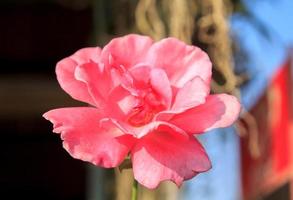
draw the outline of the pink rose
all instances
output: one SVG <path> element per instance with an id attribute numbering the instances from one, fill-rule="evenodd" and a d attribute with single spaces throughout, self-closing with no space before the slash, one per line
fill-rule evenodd
<path id="1" fill-rule="evenodd" d="M 117 167 L 130 154 L 135 178 L 139 183 L 149 188 L 156 188 L 161 181 L 170 180 L 180 186 L 182 182 L 210 169 L 211 163 L 203 147 L 194 136 L 215 128 L 230 126 L 237 119 L 241 106 L 235 97 L 225 94 L 210 95 L 211 63 L 206 53 L 194 46 L 190 46 L 174 38 L 168 38 L 154 43 L 149 37 L 131 34 L 126 36 L 114 39 L 102 49 L 98 47 L 81 49 L 74 54 L 58 62 L 56 69 L 57 78 L 62 88 L 73 98 L 90 104 L 90 107 L 63 108 L 52 110 L 43 115 L 54 124 L 54 132 L 60 133 L 63 141 L 63 147 L 69 152 L 72 157 L 93 163 L 95 165 L 108 168 Z"/>

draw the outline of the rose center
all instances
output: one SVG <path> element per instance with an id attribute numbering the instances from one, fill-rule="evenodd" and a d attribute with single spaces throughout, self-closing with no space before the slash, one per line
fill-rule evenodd
<path id="1" fill-rule="evenodd" d="M 142 126 L 152 121 L 152 120 L 156 113 L 160 112 L 160 111 L 164 110 L 165 107 L 159 97 L 153 92 L 148 92 L 144 97 L 139 99 L 140 104 L 139 102 L 138 106 L 134 107 L 128 116 L 128 123 L 133 126 L 137 127 Z"/>

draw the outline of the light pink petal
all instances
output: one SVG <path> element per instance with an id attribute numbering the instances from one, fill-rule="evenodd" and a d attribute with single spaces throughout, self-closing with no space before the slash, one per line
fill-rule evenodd
<path id="1" fill-rule="evenodd" d="M 134 82 L 133 78 L 129 72 L 129 71 L 125 69 L 121 64 L 119 67 L 115 67 L 109 68 L 106 70 L 109 71 L 111 78 L 112 81 L 111 82 L 113 88 L 115 88 L 121 86 L 132 94 L 132 95 L 137 96 L 137 91 L 135 87 L 134 86 Z"/>
<path id="2" fill-rule="evenodd" d="M 128 132 L 132 134 L 135 138 L 141 138 L 159 129 L 160 129 L 161 131 L 162 127 L 167 127 L 170 131 L 171 129 L 176 133 L 181 135 L 187 137 L 188 135 L 185 131 L 174 125 L 170 123 L 162 121 L 154 121 L 141 127 L 127 127 L 129 131 Z"/>
<path id="3" fill-rule="evenodd" d="M 134 85 L 134 81 L 131 75 L 128 71 L 124 71 L 126 72 L 122 74 L 121 81 L 120 85 L 132 94 L 132 95 L 137 96 L 138 96 L 138 91 L 135 87 Z"/>
<path id="4" fill-rule="evenodd" d="M 127 90 L 120 85 L 113 89 L 110 94 L 108 99 L 106 109 L 105 107 L 105 112 L 107 117 L 114 118 L 118 120 L 126 120 L 127 115 L 131 112 L 134 107 L 137 106 L 138 102 L 136 98 Z"/>
<path id="5" fill-rule="evenodd" d="M 153 43 L 152 39 L 146 36 L 144 36 L 133 34 L 131 34 L 126 36 L 113 39 L 110 43 L 105 46 L 102 51 L 102 61 L 107 65 L 109 65 L 113 67 L 118 67 L 121 65 L 125 67 L 127 69 L 133 66 L 141 61 L 152 44 Z"/>
<path id="6" fill-rule="evenodd" d="M 169 108 L 171 104 L 172 98 L 172 92 L 171 88 L 170 83 L 166 74 L 163 69 L 158 69 L 154 68 L 156 69 L 152 69 L 150 75 L 150 82 L 152 87 L 159 96 L 163 101 L 166 106 L 166 108 Z"/>
<path id="7" fill-rule="evenodd" d="M 195 78 L 190 81 L 189 81 L 181 88 L 177 89 L 177 91 L 173 88 L 174 93 L 177 93 L 173 104 L 171 109 L 160 112 L 156 114 L 155 119 L 156 120 L 168 121 L 175 115 L 197 106 L 204 103 L 210 91 L 209 86 L 199 77 L 195 77 Z"/>
<path id="8" fill-rule="evenodd" d="M 62 89 L 64 90 L 74 99 L 89 103 L 90 104 L 95 105 L 95 102 L 91 95 L 89 94 L 88 89 L 86 84 L 80 81 L 76 80 L 75 75 L 74 77 L 75 70 L 77 66 L 83 63 L 89 62 L 91 60 L 99 60 L 101 50 L 97 47 L 98 48 L 89 48 L 81 49 L 71 56 L 63 59 L 57 63 L 56 69 L 56 73 L 58 81 Z"/>
<path id="9" fill-rule="evenodd" d="M 202 145 L 192 136 L 185 137 L 179 134 L 169 127 L 167 126 L 160 126 L 158 129 L 147 135 L 139 140 L 138 141 L 131 151 L 131 157 L 133 165 L 134 178 L 141 184 L 149 189 L 153 189 L 157 187 L 159 183 L 166 180 L 170 180 L 180 186 L 184 180 L 190 179 L 199 173 L 209 170 L 211 167 L 210 161 Z"/>
<path id="10" fill-rule="evenodd" d="M 112 87 L 110 75 L 104 71 L 101 71 L 98 64 L 92 61 L 89 62 L 78 66 L 77 65 L 75 72 L 75 76 L 76 80 L 80 81 L 86 84 L 87 86 L 88 91 L 95 102 L 95 105 L 100 108 L 104 107 L 109 94 Z"/>
<path id="11" fill-rule="evenodd" d="M 173 85 L 180 88 L 184 86 L 186 82 L 191 81 L 194 77 L 198 76 L 201 78 L 209 85 L 211 77 L 211 67 L 212 65 L 209 58 L 207 54 L 200 49 L 194 46 L 187 45 L 177 39 L 173 38 L 167 38 L 153 44 L 148 53 L 148 55 L 145 59 L 145 62 L 149 63 L 152 66 L 161 68 L 166 71 L 172 86 Z"/>
<path id="12" fill-rule="evenodd" d="M 95 105 L 95 103 L 88 91 L 87 86 L 86 84 L 75 79 L 74 74 L 74 72 L 77 66 L 76 62 L 70 58 L 65 58 L 57 63 L 56 72 L 58 81 L 62 89 L 68 93 L 74 99 L 89 103 L 89 104 L 94 105 Z"/>
<path id="13" fill-rule="evenodd" d="M 127 73 L 129 72 L 125 72 L 124 67 L 120 67 L 122 68 L 111 68 L 108 70 L 110 73 L 112 81 L 112 84 L 114 88 L 121 85 L 125 88 L 128 88 L 132 86 L 133 82 L 132 77 Z"/>
<path id="14" fill-rule="evenodd" d="M 85 63 L 92 61 L 99 63 L 100 62 L 100 58 L 101 50 L 99 47 L 86 47 L 88 48 L 83 48 L 79 50 L 71 56 L 69 56 L 79 64 L 79 65 Z"/>
<path id="15" fill-rule="evenodd" d="M 54 125 L 54 132 L 61 133 L 61 137 L 63 140 L 63 147 L 69 152 L 72 157 L 93 163 L 98 166 L 109 168 L 118 166 L 124 159 L 127 155 L 131 147 L 134 140 L 130 135 L 125 135 L 120 129 L 115 126 L 100 127 L 100 123 L 99 122 L 102 117 L 95 108 L 80 107 L 78 108 L 64 108 L 52 110 L 43 115 L 46 119 L 51 121 Z"/>
<path id="16" fill-rule="evenodd" d="M 209 95 L 207 98 L 205 103 L 179 114 L 173 116 L 173 117 L 169 122 L 179 127 L 189 133 L 198 134 L 216 128 L 227 127 L 233 124 L 238 118 L 241 107 L 240 103 L 234 96 L 223 94 L 219 94 L 217 95 Z"/>
<path id="17" fill-rule="evenodd" d="M 143 64 L 139 64 L 129 70 L 130 73 L 134 80 L 135 87 L 137 87 L 139 89 L 143 89 L 150 86 L 148 84 L 149 82 L 151 70 L 152 68 L 150 66 Z"/>
<path id="18" fill-rule="evenodd" d="M 145 125 L 140 127 L 136 127 L 132 126 L 126 122 L 124 121 L 117 120 L 114 118 L 103 118 L 100 122 L 101 126 L 103 126 L 106 124 L 112 124 L 120 129 L 121 129 L 121 131 L 127 134 L 131 135 L 135 138 L 138 139 L 142 138 L 147 135 L 151 133 L 156 130 L 160 129 L 161 131 L 162 127 L 166 127 L 165 128 L 167 127 L 170 131 L 172 128 L 172 130 L 178 134 L 179 134 L 184 137 L 189 137 L 189 135 L 183 130 L 179 128 L 174 125 L 167 122 L 161 121 L 154 121 L 149 123 Z"/>
<path id="19" fill-rule="evenodd" d="M 183 87 L 178 90 L 174 103 L 172 106 L 171 110 L 178 110 L 178 112 L 181 112 L 204 103 L 206 98 L 209 94 L 210 90 L 209 86 L 199 77 L 195 77 L 195 78 L 187 82 Z"/>

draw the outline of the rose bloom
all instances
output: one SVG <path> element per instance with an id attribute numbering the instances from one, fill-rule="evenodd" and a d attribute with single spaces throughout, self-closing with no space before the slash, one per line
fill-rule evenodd
<path id="1" fill-rule="evenodd" d="M 57 78 L 61 87 L 73 98 L 88 103 L 89 107 L 60 108 L 47 112 L 43 116 L 54 124 L 54 132 L 60 133 L 64 147 L 72 157 L 86 161 L 98 166 L 109 168 L 118 167 L 128 155 L 130 155 L 135 179 L 146 188 L 156 188 L 161 181 L 170 180 L 180 186 L 184 180 L 188 180 L 201 172 L 205 172 L 211 168 L 211 163 L 204 149 L 195 136 L 211 129 L 230 126 L 238 117 L 240 110 L 240 105 L 235 97 L 225 94 L 210 95 L 211 63 L 206 53 L 194 46 L 188 45 L 174 38 L 167 38 L 154 43 L 150 37 L 132 34 L 114 39 L 102 49 L 98 47 L 82 49 L 57 63 L 56 70 Z"/>

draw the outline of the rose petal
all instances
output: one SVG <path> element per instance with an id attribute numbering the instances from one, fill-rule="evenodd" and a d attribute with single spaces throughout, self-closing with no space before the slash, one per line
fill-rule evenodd
<path id="1" fill-rule="evenodd" d="M 105 112 L 106 116 L 110 118 L 114 118 L 118 120 L 124 121 L 131 110 L 136 106 L 137 106 L 138 101 L 137 100 L 130 92 L 120 85 L 112 90 L 110 94 L 107 102 L 107 106 L 105 108 Z"/>
<path id="2" fill-rule="evenodd" d="M 156 69 L 152 69 L 150 75 L 150 82 L 152 87 L 159 96 L 163 101 L 167 109 L 170 107 L 172 99 L 172 92 L 171 88 L 170 83 L 166 74 L 163 69 L 158 69 L 154 68 Z"/>
<path id="3" fill-rule="evenodd" d="M 100 58 L 101 50 L 99 47 L 86 47 L 88 48 L 83 48 L 79 50 L 76 52 L 71 56 L 70 57 L 78 63 L 78 65 L 92 61 L 99 63 L 100 62 Z"/>
<path id="4" fill-rule="evenodd" d="M 158 127 L 169 127 L 167 128 L 176 132 L 176 133 L 187 137 L 188 135 L 185 131 L 181 129 L 174 125 L 167 122 L 161 121 L 155 121 L 140 127 L 132 127 L 128 128 L 129 132 L 136 138 L 141 138 L 149 134 L 158 129 L 160 128 Z"/>
<path id="5" fill-rule="evenodd" d="M 178 112 L 181 112 L 204 103 L 206 98 L 208 95 L 210 91 L 209 86 L 199 77 L 195 77 L 195 78 L 187 82 L 183 87 L 179 89 L 177 94 L 173 105 L 171 110 L 178 110 Z"/>
<path id="6" fill-rule="evenodd" d="M 216 95 L 209 95 L 207 98 L 205 103 L 179 114 L 173 116 L 173 117 L 169 122 L 179 127 L 189 133 L 197 134 L 198 133 L 202 133 L 209 130 L 216 128 L 226 127 L 230 125 L 235 122 L 238 117 L 240 110 L 241 106 L 237 99 L 233 96 L 224 94 L 220 94 Z"/>
<path id="7" fill-rule="evenodd" d="M 188 180 L 201 172 L 208 171 L 211 167 L 211 163 L 201 144 L 192 136 L 185 137 L 166 126 L 161 126 L 156 130 L 140 139 L 131 151 L 131 160 L 132 158 L 134 176 L 137 181 L 144 186 L 150 189 L 156 188 L 161 181 L 170 180 L 174 182 L 178 186 L 180 186 L 184 180 Z"/>
<path id="8" fill-rule="evenodd" d="M 210 90 L 208 84 L 207 86 L 200 77 L 195 77 L 195 78 L 190 81 L 189 81 L 181 88 L 177 89 L 177 92 L 173 87 L 173 93 L 177 93 L 173 104 L 171 109 L 157 113 L 155 117 L 154 116 L 155 120 L 164 121 L 168 121 L 175 115 L 183 112 L 189 109 L 197 106 L 204 103 L 205 102 Z"/>
<path id="9" fill-rule="evenodd" d="M 75 76 L 76 80 L 80 81 L 86 84 L 87 86 L 88 91 L 95 102 L 95 105 L 100 108 L 104 107 L 106 103 L 106 99 L 107 99 L 112 87 L 111 82 L 110 76 L 105 71 L 101 71 L 99 67 L 99 64 L 95 63 L 91 60 L 90 62 L 77 66 L 75 72 Z"/>
<path id="10" fill-rule="evenodd" d="M 105 46 L 102 51 L 102 60 L 106 65 L 110 65 L 115 67 L 121 65 L 125 67 L 127 69 L 133 66 L 141 61 L 152 44 L 153 43 L 152 39 L 146 36 L 144 36 L 133 34 L 131 34 L 126 36 L 113 39 L 110 43 Z"/>
<path id="11" fill-rule="evenodd" d="M 136 88 L 141 89 L 146 89 L 144 88 L 149 87 L 148 83 L 149 83 L 151 69 L 153 69 L 149 66 L 144 64 L 139 64 L 130 69 L 129 71 L 134 80 L 134 84 Z"/>
<path id="12" fill-rule="evenodd" d="M 135 138 L 139 139 L 145 136 L 162 127 L 167 127 L 171 130 L 172 128 L 176 133 L 182 135 L 180 136 L 188 137 L 188 134 L 183 130 L 167 122 L 161 121 L 156 121 L 152 122 L 140 127 L 135 127 L 125 122 L 111 118 L 103 118 L 100 122 L 101 126 L 103 126 L 105 124 L 111 123 L 115 126 L 119 128 L 123 132 L 131 135 Z"/>
<path id="13" fill-rule="evenodd" d="M 54 132 L 61 133 L 61 138 L 64 140 L 63 143 L 64 148 L 69 152 L 72 157 L 93 163 L 98 166 L 106 167 L 106 168 L 118 166 L 124 159 L 127 155 L 131 147 L 134 140 L 130 135 L 125 135 L 121 130 L 114 126 L 100 127 L 99 121 L 102 117 L 95 108 L 80 107 L 78 108 L 64 108 L 52 110 L 43 115 L 46 119 L 51 121 L 54 125 Z"/>
<path id="14" fill-rule="evenodd" d="M 172 85 L 180 88 L 184 86 L 186 82 L 191 81 L 194 77 L 199 76 L 209 85 L 211 77 L 211 63 L 208 55 L 197 47 L 188 45 L 174 38 L 167 38 L 153 44 L 148 52 L 148 56 L 145 58 L 144 62 L 148 63 L 152 66 L 158 67 L 163 69 L 167 74 Z"/>
<path id="15" fill-rule="evenodd" d="M 78 51 L 76 53 L 69 57 L 63 59 L 57 63 L 56 69 L 56 73 L 58 81 L 62 89 L 68 93 L 74 99 L 89 103 L 90 104 L 95 105 L 95 102 L 91 95 L 89 94 L 88 89 L 86 84 L 80 81 L 76 80 L 75 75 L 74 77 L 75 70 L 77 66 L 83 63 L 89 62 L 91 60 L 99 60 L 100 52 L 100 48 L 86 48 Z"/>

